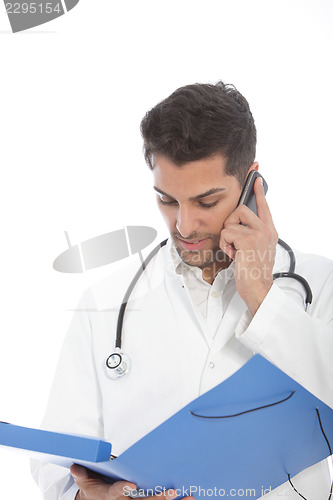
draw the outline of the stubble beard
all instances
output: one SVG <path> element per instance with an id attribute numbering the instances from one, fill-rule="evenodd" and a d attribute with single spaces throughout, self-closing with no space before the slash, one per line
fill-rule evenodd
<path id="1" fill-rule="evenodd" d="M 230 263 L 230 259 L 217 245 L 211 249 L 207 249 L 191 251 L 185 249 L 180 247 L 176 242 L 176 238 L 173 236 L 174 245 L 177 252 L 182 261 L 188 265 L 196 267 L 203 269 L 214 264 L 219 268 L 227 267 Z"/>

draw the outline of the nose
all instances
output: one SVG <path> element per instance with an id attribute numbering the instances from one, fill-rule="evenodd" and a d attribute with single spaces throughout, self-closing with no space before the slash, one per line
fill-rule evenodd
<path id="1" fill-rule="evenodd" d="M 193 233 L 197 231 L 199 228 L 200 223 L 196 216 L 194 208 L 188 207 L 184 207 L 179 206 L 177 216 L 176 228 L 182 237 L 187 238 Z"/>

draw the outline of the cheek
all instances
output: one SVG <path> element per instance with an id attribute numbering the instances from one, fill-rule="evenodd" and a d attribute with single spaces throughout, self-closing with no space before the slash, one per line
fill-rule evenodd
<path id="1" fill-rule="evenodd" d="M 238 203 L 241 192 L 241 190 L 237 190 L 226 202 L 223 207 L 223 212 L 224 220 L 227 219 L 236 208 Z"/>
<path id="2" fill-rule="evenodd" d="M 232 203 L 227 203 L 229 204 L 225 204 L 217 209 L 216 212 L 209 217 L 210 220 L 210 224 L 212 231 L 216 232 L 216 233 L 222 230 L 225 221 L 230 215 L 232 213 L 236 206 L 236 204 Z"/>

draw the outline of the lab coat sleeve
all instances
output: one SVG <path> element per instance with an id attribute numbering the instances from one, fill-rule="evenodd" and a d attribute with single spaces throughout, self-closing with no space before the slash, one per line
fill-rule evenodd
<path id="1" fill-rule="evenodd" d="M 241 318 L 235 333 L 239 341 L 255 353 L 260 354 L 277 366 L 304 387 L 328 405 L 333 408 L 333 365 L 332 361 L 333 347 L 333 275 L 331 274 L 320 293 L 311 315 L 305 312 L 304 307 L 294 299 L 293 294 L 282 290 L 275 282 L 253 318 L 248 310 Z"/>
<path id="2" fill-rule="evenodd" d="M 42 424 L 42 428 L 53 431 L 103 437 L 103 426 L 101 393 L 97 379 L 93 353 L 93 345 L 91 327 L 85 297 L 83 296 L 74 315 L 67 335 L 63 345 L 48 403 L 46 413 Z M 47 500 L 73 500 L 78 490 L 71 475 L 67 469 L 50 464 L 32 461 L 32 473 L 42 492 L 42 499 Z"/>

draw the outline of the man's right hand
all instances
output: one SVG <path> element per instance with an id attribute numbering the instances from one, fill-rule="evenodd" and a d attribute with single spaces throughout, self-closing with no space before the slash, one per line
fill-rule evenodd
<path id="1" fill-rule="evenodd" d="M 102 476 L 89 470 L 84 467 L 75 464 L 71 466 L 70 471 L 79 489 L 79 490 L 74 500 L 128 500 L 130 496 L 130 491 L 136 489 L 136 485 L 130 482 L 124 481 L 118 481 L 112 484 L 108 483 Z M 174 500 L 177 496 L 173 490 L 167 490 L 161 494 L 143 499 L 145 500 Z M 190 500 L 194 500 L 193 497 L 186 497 Z"/>

